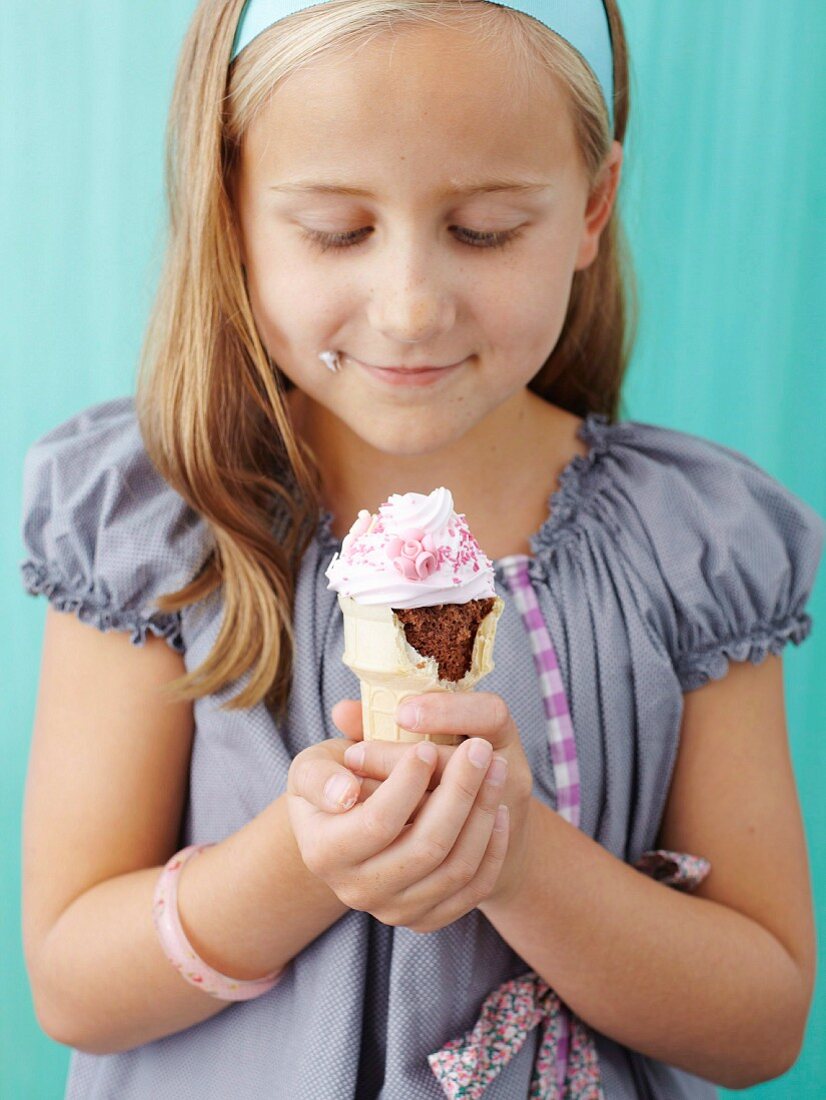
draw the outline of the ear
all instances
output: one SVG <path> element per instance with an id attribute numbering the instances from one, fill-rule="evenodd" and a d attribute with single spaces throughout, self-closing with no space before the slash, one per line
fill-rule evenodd
<path id="1" fill-rule="evenodd" d="M 575 270 L 587 268 L 597 256 L 600 234 L 610 218 L 616 197 L 620 181 L 623 158 L 623 147 L 618 141 L 614 141 L 601 169 L 599 177 L 589 196 L 584 216 L 583 230 Z"/>

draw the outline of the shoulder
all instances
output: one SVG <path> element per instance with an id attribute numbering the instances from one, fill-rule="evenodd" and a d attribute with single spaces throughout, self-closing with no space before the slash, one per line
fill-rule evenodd
<path id="1" fill-rule="evenodd" d="M 161 476 L 150 460 L 143 443 L 132 397 L 122 397 L 92 406 L 69 418 L 32 443 L 24 456 L 23 470 L 22 538 L 28 555 L 20 566 L 24 587 L 32 594 L 43 593 L 60 610 L 70 611 L 101 629 L 130 630 L 133 642 L 141 645 L 149 631 L 166 638 L 173 647 L 181 652 L 180 615 L 154 611 L 153 601 L 158 595 L 174 591 L 192 580 L 210 553 L 211 541 L 206 523 Z"/>
<path id="2" fill-rule="evenodd" d="M 589 456 L 575 459 L 568 483 L 562 487 L 562 500 L 574 513 L 582 512 L 604 535 L 649 594 L 654 619 L 671 654 L 684 691 L 726 674 L 728 659 L 761 661 L 768 652 L 777 653 L 790 640 L 799 644 L 812 629 L 811 617 L 804 609 L 812 589 L 826 539 L 826 524 L 817 511 L 744 454 L 708 439 L 682 431 L 636 421 L 608 424 L 605 417 L 590 415 L 581 427 L 581 435 L 589 445 Z"/>
<path id="3" fill-rule="evenodd" d="M 807 579 L 812 580 L 826 540 L 826 523 L 814 508 L 743 453 L 697 435 L 656 425 L 630 421 L 608 428 L 604 437 L 606 471 L 618 488 L 629 494 L 627 509 L 632 507 L 663 559 L 688 548 L 728 556 L 737 555 L 744 565 L 752 563 L 770 571 L 773 562 L 793 554 L 799 566 L 808 568 Z"/>

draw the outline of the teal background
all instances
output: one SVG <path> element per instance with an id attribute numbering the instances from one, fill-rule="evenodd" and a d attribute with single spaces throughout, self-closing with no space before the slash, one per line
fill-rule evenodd
<path id="1" fill-rule="evenodd" d="M 819 0 L 621 0 L 631 46 L 634 98 L 622 201 L 640 282 L 642 313 L 636 353 L 627 383 L 625 417 L 687 430 L 742 451 L 820 511 L 826 514 L 826 343 L 823 336 L 826 172 L 826 6 Z M 0 302 L 0 380 L 3 415 L 0 470 L 4 519 L 0 533 L 0 599 L 7 628 L 0 641 L 6 718 L 0 726 L 3 767 L 0 771 L 0 939 L 5 966 L 0 1015 L 0 1096 L 38 1100 L 61 1097 L 69 1053 L 38 1030 L 22 958 L 20 923 L 20 817 L 46 602 L 26 596 L 19 581 L 21 463 L 33 439 L 89 404 L 129 392 L 162 244 L 162 139 L 176 56 L 195 0 L 52 0 L 47 7 L 5 0 L 0 48 L 0 234 L 3 280 Z M 826 734 L 826 569 L 822 568 L 809 606 L 816 628 L 804 646 L 785 649 L 789 731 L 808 837 L 819 925 L 826 914 L 826 801 L 822 796 Z M 820 980 L 803 1053 L 794 1069 L 782 1079 L 736 1095 L 778 1098 L 822 1096 L 826 1085 L 826 986 Z"/>

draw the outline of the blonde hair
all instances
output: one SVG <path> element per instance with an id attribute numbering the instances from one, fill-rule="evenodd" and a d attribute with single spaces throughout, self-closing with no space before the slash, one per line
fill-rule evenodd
<path id="1" fill-rule="evenodd" d="M 348 46 L 355 49 L 384 32 L 433 22 L 463 28 L 508 52 L 512 81 L 534 80 L 538 66 L 559 79 L 567 91 L 577 143 L 590 184 L 595 185 L 613 138 L 623 142 L 628 114 L 628 65 L 626 43 L 616 0 L 606 0 L 613 42 L 615 86 L 613 135 L 597 81 L 574 49 L 540 23 L 514 10 L 476 0 L 340 0 L 286 17 L 251 42 L 227 70 L 227 62 L 243 0 L 201 0 L 182 46 L 168 119 L 166 165 L 168 237 L 165 259 L 142 350 L 136 396 L 138 417 L 147 452 L 164 479 L 207 521 L 215 546 L 199 575 L 183 588 L 157 599 L 159 611 L 178 611 L 222 589 L 222 622 L 213 649 L 199 667 L 166 687 L 173 698 L 194 699 L 216 692 L 248 673 L 248 683 L 223 707 L 241 710 L 264 700 L 277 719 L 285 715 L 292 675 L 294 591 L 300 560 L 316 528 L 321 500 L 319 472 L 310 452 L 291 429 L 284 397 L 291 384 L 269 357 L 257 331 L 245 285 L 231 188 L 243 137 L 279 82 L 299 67 Z M 616 203 L 592 264 L 575 273 L 561 338 L 529 387 L 545 399 L 580 416 L 595 410 L 615 421 L 631 342 L 626 295 L 636 291 Z"/>

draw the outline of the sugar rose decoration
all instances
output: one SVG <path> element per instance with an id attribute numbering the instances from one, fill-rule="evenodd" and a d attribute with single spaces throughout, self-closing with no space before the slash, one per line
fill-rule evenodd
<path id="1" fill-rule="evenodd" d="M 399 574 L 409 580 L 423 580 L 436 570 L 439 564 L 437 545 L 432 535 L 419 529 L 411 529 L 404 532 L 401 537 L 390 538 L 385 552 Z"/>

